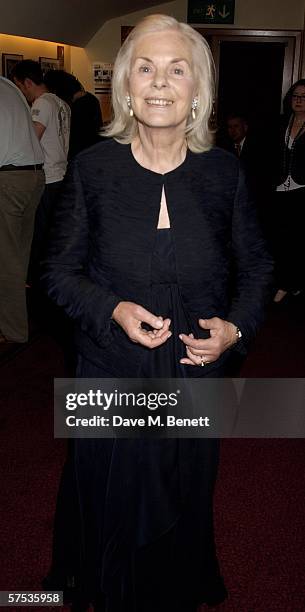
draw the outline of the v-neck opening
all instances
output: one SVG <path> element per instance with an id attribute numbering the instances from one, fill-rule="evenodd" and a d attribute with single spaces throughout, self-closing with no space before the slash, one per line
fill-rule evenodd
<path id="1" fill-rule="evenodd" d="M 160 173 L 147 168 L 139 163 L 135 157 L 132 150 L 132 147 L 131 142 L 128 146 L 129 150 L 129 154 L 135 165 L 143 171 L 147 172 L 158 177 L 159 177 L 163 178 L 172 174 L 182 169 L 188 162 L 190 155 L 190 151 L 187 147 L 186 154 L 186 155 L 183 161 L 175 168 L 165 173 Z"/>

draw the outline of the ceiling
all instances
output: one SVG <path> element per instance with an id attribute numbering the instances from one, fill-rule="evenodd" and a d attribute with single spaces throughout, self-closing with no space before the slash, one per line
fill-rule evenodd
<path id="1" fill-rule="evenodd" d="M 126 14 L 160 4 L 160 0 L 48 0 L 42 4 L 41 0 L 16 0 L 11 4 L 6 0 L 0 0 L 1 19 L 0 28 L 1 33 L 40 39 L 84 47 L 93 36 L 107 20 Z"/>

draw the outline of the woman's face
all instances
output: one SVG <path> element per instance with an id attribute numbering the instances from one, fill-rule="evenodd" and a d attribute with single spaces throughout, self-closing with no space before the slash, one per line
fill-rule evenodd
<path id="1" fill-rule="evenodd" d="M 300 112 L 305 113 L 305 87 L 301 85 L 298 85 L 294 90 L 292 96 L 292 110 L 297 113 Z"/>
<path id="2" fill-rule="evenodd" d="M 131 64 L 131 69 L 128 87 L 128 92 L 131 98 L 131 106 L 138 121 L 150 128 L 185 128 L 191 109 L 192 100 L 195 95 L 195 84 L 192 67 L 192 57 L 190 47 L 186 39 L 177 32 L 170 30 L 151 33 L 142 37 L 136 42 Z"/>

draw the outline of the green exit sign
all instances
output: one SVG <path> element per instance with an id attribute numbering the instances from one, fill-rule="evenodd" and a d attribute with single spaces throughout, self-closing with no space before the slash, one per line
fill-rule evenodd
<path id="1" fill-rule="evenodd" d="M 198 0 L 188 0 L 188 23 L 194 23 L 199 24 L 203 23 L 208 24 L 223 24 L 227 23 L 234 24 L 235 0 L 223 0 L 221 1 L 217 0 L 213 2 Z"/>

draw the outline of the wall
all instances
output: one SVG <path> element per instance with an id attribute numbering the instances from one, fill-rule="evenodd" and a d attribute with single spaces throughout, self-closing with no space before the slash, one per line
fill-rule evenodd
<path id="1" fill-rule="evenodd" d="M 187 0 L 177 0 L 132 13 L 109 21 L 100 28 L 85 49 L 65 45 L 65 69 L 74 73 L 89 91 L 93 91 L 92 61 L 113 62 L 120 45 L 121 37 L 121 25 L 133 25 L 145 15 L 160 12 L 172 15 L 182 22 L 187 20 Z M 291 29 L 302 30 L 304 26 L 305 0 L 236 0 L 235 19 L 234 27 L 230 25 L 222 27 L 233 27 L 251 29 Z M 56 58 L 57 54 L 57 43 L 8 35 L 0 34 L 0 48 L 3 53 L 10 53 L 23 54 L 25 58 L 37 59 L 41 56 Z M 303 74 L 305 74 L 305 53 L 304 58 Z"/>
<path id="2" fill-rule="evenodd" d="M 87 91 L 94 92 L 92 71 L 92 66 L 85 48 L 71 46 L 71 71 L 79 80 Z"/>
<path id="3" fill-rule="evenodd" d="M 129 14 L 109 21 L 100 28 L 84 50 L 80 51 L 75 47 L 71 47 L 71 66 L 72 70 L 88 89 L 93 92 L 92 61 L 113 62 L 120 45 L 121 25 L 133 25 L 146 15 L 159 12 L 172 15 L 181 21 L 187 21 L 187 0 L 176 0 L 172 2 L 152 7 L 148 9 Z M 235 25 L 222 26 L 230 28 L 261 29 L 265 30 L 270 29 L 289 29 L 302 30 L 304 26 L 305 0 L 236 0 L 235 7 Z M 305 72 L 305 57 L 304 59 L 304 74 Z M 212 27 L 221 27 L 217 25 Z M 205 25 L 202 27 L 210 27 Z"/>
<path id="4" fill-rule="evenodd" d="M 230 25 L 224 26 L 229 28 L 233 27 L 251 29 L 303 29 L 304 20 L 305 0 L 236 0 L 235 19 L 234 26 Z M 143 17 L 148 14 L 160 12 L 170 14 L 182 21 L 187 21 L 187 0 L 176 0 L 176 1 L 156 6 L 108 21 L 95 35 L 86 47 L 86 51 L 90 60 L 102 60 L 107 62 L 113 61 L 120 45 L 120 25 L 133 25 Z"/>
<path id="5" fill-rule="evenodd" d="M 235 21 L 234 26 L 230 25 L 223 27 L 233 27 L 249 29 L 261 29 L 265 30 L 270 29 L 277 30 L 286 29 L 294 29 L 299 30 L 303 29 L 305 4 L 305 0 L 235 0 Z"/>
<path id="6" fill-rule="evenodd" d="M 109 62 L 113 61 L 120 46 L 121 42 L 121 25 L 133 25 L 146 15 L 158 13 L 164 13 L 172 15 L 181 21 L 185 20 L 185 9 L 181 0 L 158 5 L 145 10 L 140 11 L 133 13 L 108 21 L 96 34 L 91 40 L 86 49 L 89 58 Z"/>
<path id="7" fill-rule="evenodd" d="M 180 0 L 164 4 L 116 18 L 106 22 L 102 28 L 100 28 L 83 51 L 83 53 L 79 53 L 76 47 L 71 47 L 71 70 L 89 91 L 93 91 L 92 61 L 113 62 L 121 43 L 121 25 L 133 25 L 146 15 L 159 12 L 170 14 L 181 20 L 185 20 L 185 8 Z"/>
<path id="8" fill-rule="evenodd" d="M 40 56 L 44 57 L 57 58 L 57 44 L 61 44 L 65 49 L 65 69 L 70 71 L 71 67 L 71 54 L 70 47 L 61 43 L 56 43 L 34 39 L 8 35 L 0 34 L 0 49 L 1 53 L 18 54 L 22 54 L 25 59 L 33 59 L 38 61 Z M 2 72 L 2 63 L 1 65 L 1 74 Z"/>

